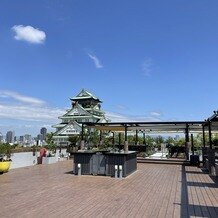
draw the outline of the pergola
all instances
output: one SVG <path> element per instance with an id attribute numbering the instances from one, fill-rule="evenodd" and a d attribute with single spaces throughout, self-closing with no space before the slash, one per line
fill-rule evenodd
<path id="1" fill-rule="evenodd" d="M 203 128 L 203 147 L 206 147 L 205 137 L 205 133 L 206 129 L 208 131 L 209 141 L 209 146 L 211 150 L 213 146 L 212 143 L 212 132 L 218 132 L 218 111 L 214 111 L 214 114 L 206 120 L 204 121 Z"/>
<path id="2" fill-rule="evenodd" d="M 127 138 L 128 132 L 134 132 L 134 130 L 136 134 L 136 138 L 139 132 L 144 134 L 149 134 L 156 133 L 154 134 L 167 133 L 185 133 L 186 148 L 188 148 L 190 140 L 190 134 L 197 133 L 203 133 L 203 147 L 206 147 L 205 133 L 207 130 L 209 137 L 209 147 L 211 150 L 213 146 L 212 143 L 212 132 L 218 132 L 218 111 L 214 111 L 213 115 L 207 119 L 203 121 L 179 121 L 157 122 L 120 122 L 98 123 L 92 123 L 90 122 L 82 123 L 82 132 L 81 137 L 83 142 L 84 128 L 93 128 L 100 131 L 109 131 L 113 133 L 116 132 L 124 132 L 125 141 L 125 145 L 126 145 L 128 150 L 128 143 Z M 193 148 L 193 142 L 192 145 Z"/>
<path id="3" fill-rule="evenodd" d="M 128 152 L 128 138 L 127 136 L 128 132 L 135 132 L 136 134 L 136 139 L 138 136 L 138 132 L 144 133 L 143 134 L 145 138 L 145 134 L 158 133 L 184 133 L 185 135 L 186 143 L 186 150 L 188 150 L 187 147 L 188 148 L 190 140 L 190 133 L 203 133 L 203 128 L 206 122 L 202 121 L 177 121 L 171 122 L 173 121 L 169 122 L 120 122 L 98 123 L 83 123 L 82 126 L 82 142 L 83 140 L 83 136 L 84 128 L 93 128 L 100 131 L 109 131 L 113 133 L 116 132 L 124 132 L 125 143 L 124 144 L 124 150 L 126 149 Z M 101 135 L 100 133 L 100 137 L 101 139 Z M 193 148 L 191 149 L 194 150 Z M 193 142 L 192 145 L 193 146 Z"/>
<path id="4" fill-rule="evenodd" d="M 82 141 L 83 139 L 83 134 L 84 128 L 93 128 L 97 130 L 103 131 L 118 132 L 124 132 L 125 142 L 127 141 L 127 136 L 128 132 L 134 132 L 134 130 L 136 134 L 136 138 L 139 132 L 144 134 L 150 134 L 155 133 L 153 134 L 170 133 L 181 133 L 185 134 L 186 145 L 187 147 L 190 141 L 190 134 L 197 133 L 203 133 L 203 147 L 206 147 L 206 140 L 205 133 L 208 132 L 209 139 L 208 146 L 211 150 L 213 146 L 212 139 L 212 133 L 218 132 L 218 111 L 214 111 L 213 115 L 207 119 L 203 121 L 178 121 L 156 122 L 120 122 L 98 123 L 82 123 Z"/>
<path id="5" fill-rule="evenodd" d="M 203 125 L 206 123 L 203 121 L 177 121 L 173 122 L 120 122 L 100 123 L 83 123 L 83 127 L 84 126 L 88 128 L 94 128 L 98 130 L 107 131 L 122 131 L 126 132 L 131 131 L 139 131 L 147 133 L 183 133 L 187 134 L 190 132 L 194 133 L 198 133 L 203 131 Z"/>

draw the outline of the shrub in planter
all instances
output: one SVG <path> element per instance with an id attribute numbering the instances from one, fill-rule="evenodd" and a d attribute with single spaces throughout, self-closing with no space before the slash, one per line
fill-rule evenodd
<path id="1" fill-rule="evenodd" d="M 0 144 L 0 174 L 7 172 L 8 172 L 9 169 L 11 164 L 11 160 L 10 157 L 11 159 L 12 148 L 10 144 L 8 143 L 2 143 L 4 144 Z"/>

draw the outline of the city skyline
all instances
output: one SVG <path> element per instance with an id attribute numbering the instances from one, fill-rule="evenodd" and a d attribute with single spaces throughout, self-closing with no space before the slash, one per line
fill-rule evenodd
<path id="1" fill-rule="evenodd" d="M 43 127 L 38 131 L 39 132 L 35 134 L 37 135 L 33 135 L 27 132 L 23 134 L 18 134 L 13 130 L 8 130 L 5 132 L 0 132 L 0 136 L 2 136 L 7 142 L 7 135 L 9 134 L 14 136 L 10 136 L 10 138 L 21 137 L 27 136 L 31 136 L 33 138 L 38 138 L 40 135 L 40 139 L 41 141 L 45 140 L 46 134 L 50 132 L 47 131 L 47 128 Z M 42 133 L 42 131 L 40 130 L 44 129 L 44 133 Z"/>
<path id="2" fill-rule="evenodd" d="M 55 131 L 51 126 L 61 121 L 57 118 L 63 115 L 71 106 L 70 98 L 78 94 L 83 88 L 91 92 L 103 101 L 102 109 L 112 121 L 160 121 L 203 120 L 209 117 L 218 108 L 216 103 L 218 58 L 218 44 L 217 40 L 218 32 L 218 2 L 214 0 L 210 1 L 176 1 L 172 0 L 160 1 L 137 0 L 133 1 L 101 1 L 95 0 L 90 2 L 78 1 L 49 1 L 45 0 L 33 1 L 16 0 L 7 1 L 3 0 L 0 4 L 0 46 L 1 74 L 0 85 L 0 131 L 5 135 L 7 131 L 12 130 L 21 135 L 28 133 L 32 135 L 37 135 L 41 127 L 46 127 L 48 132 Z"/>

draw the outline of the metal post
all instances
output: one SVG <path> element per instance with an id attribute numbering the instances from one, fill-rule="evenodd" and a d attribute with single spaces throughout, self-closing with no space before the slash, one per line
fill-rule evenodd
<path id="1" fill-rule="evenodd" d="M 205 134 L 205 126 L 204 124 L 202 129 L 203 133 L 203 144 L 202 151 L 203 165 L 205 168 L 206 162 L 207 149 L 206 145 Z"/>
<path id="2" fill-rule="evenodd" d="M 78 168 L 78 176 L 81 176 L 81 164 L 79 162 L 77 166 Z"/>
<path id="3" fill-rule="evenodd" d="M 136 130 L 135 145 L 137 145 L 138 139 L 138 130 Z"/>
<path id="4" fill-rule="evenodd" d="M 145 132 L 143 132 L 143 144 L 146 145 L 145 134 Z"/>
<path id="5" fill-rule="evenodd" d="M 84 125 L 82 122 L 82 127 L 81 136 L 80 149 L 80 150 L 84 150 Z"/>
<path id="6" fill-rule="evenodd" d="M 119 178 L 123 179 L 122 178 L 123 174 L 123 170 L 122 165 L 119 165 Z"/>
<path id="7" fill-rule="evenodd" d="M 119 133 L 119 152 L 121 149 L 121 133 Z"/>
<path id="8" fill-rule="evenodd" d="M 189 142 L 189 126 L 190 125 L 186 124 L 185 135 L 186 142 Z"/>
<path id="9" fill-rule="evenodd" d="M 209 146 L 211 150 L 212 148 L 212 140 L 211 127 L 211 123 L 209 120 L 208 124 L 209 136 Z"/>
<path id="10" fill-rule="evenodd" d="M 192 151 L 192 155 L 194 155 L 194 145 L 193 138 L 193 134 L 191 134 L 191 144 L 192 148 L 191 146 Z"/>
<path id="11" fill-rule="evenodd" d="M 203 124 L 203 130 L 202 128 L 203 132 L 203 147 L 206 147 L 205 136 L 205 126 Z"/>
<path id="12" fill-rule="evenodd" d="M 125 137 L 124 148 L 124 152 L 128 152 L 128 144 L 127 131 L 127 125 L 125 125 Z"/>
<path id="13" fill-rule="evenodd" d="M 211 125 L 211 121 L 208 120 L 208 125 L 209 139 L 209 143 L 208 156 L 209 168 L 209 172 L 213 174 L 215 163 L 215 151 L 211 148 L 213 148 L 212 141 L 212 136 Z"/>
<path id="14" fill-rule="evenodd" d="M 186 124 L 185 135 L 186 142 L 185 145 L 186 159 L 189 160 L 189 126 L 190 125 Z"/>
<path id="15" fill-rule="evenodd" d="M 125 141 L 129 140 L 127 138 L 127 125 L 125 125 Z"/>
<path id="16" fill-rule="evenodd" d="M 99 145 L 102 145 L 102 131 L 100 129 L 100 134 Z"/>
<path id="17" fill-rule="evenodd" d="M 118 178 L 118 165 L 115 165 L 115 178 Z"/>
<path id="18" fill-rule="evenodd" d="M 82 122 L 82 127 L 81 136 L 81 140 L 84 140 L 84 124 Z"/>

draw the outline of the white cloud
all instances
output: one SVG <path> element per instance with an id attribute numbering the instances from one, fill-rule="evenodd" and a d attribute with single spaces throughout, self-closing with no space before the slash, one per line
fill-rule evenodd
<path id="1" fill-rule="evenodd" d="M 156 117 L 162 116 L 161 115 L 161 113 L 153 111 L 154 112 L 150 112 L 150 115 Z"/>
<path id="2" fill-rule="evenodd" d="M 16 92 L 10 91 L 0 90 L 0 118 L 9 119 L 21 120 L 32 121 L 51 122 L 58 119 L 58 117 L 64 113 L 65 113 L 65 110 L 60 109 L 56 108 L 53 108 L 46 106 L 46 102 L 39 99 L 33 97 L 25 96 Z M 4 100 L 7 99 L 7 101 Z"/>
<path id="3" fill-rule="evenodd" d="M 1 104 L 0 102 L 0 118 L 29 121 L 46 122 L 53 123 L 53 121 L 57 120 L 57 118 L 65 113 L 65 110 L 57 109 L 59 108 L 39 107 L 38 105 L 38 107 L 31 105 L 21 105 L 5 104 Z"/>
<path id="4" fill-rule="evenodd" d="M 151 116 L 153 115 L 148 116 L 144 115 L 133 115 L 121 114 L 107 111 L 106 113 L 106 117 L 108 117 L 111 121 L 112 122 L 140 122 L 161 121 L 161 119 L 156 116 Z"/>
<path id="5" fill-rule="evenodd" d="M 27 96 L 22 95 L 16 92 L 5 90 L 0 90 L 0 97 L 7 98 L 12 98 L 16 100 L 21 102 L 30 104 L 41 105 L 45 104 L 45 102 L 39 99 Z"/>
<path id="6" fill-rule="evenodd" d="M 100 61 L 96 56 L 96 55 L 88 53 L 87 54 L 90 58 L 91 59 L 94 61 L 95 67 L 99 69 L 102 68 L 103 68 L 103 66 Z"/>
<path id="7" fill-rule="evenodd" d="M 17 40 L 21 40 L 26 41 L 31 43 L 40 44 L 44 42 L 46 38 L 46 36 L 45 32 L 31 26 L 16 25 L 12 27 L 12 29 L 15 33 L 14 39 L 15 38 Z"/>
<path id="8" fill-rule="evenodd" d="M 130 121 L 130 118 L 127 116 L 120 114 L 112 112 L 107 111 L 105 115 L 106 115 L 106 117 L 110 119 L 111 122 L 121 122 Z"/>
<path id="9" fill-rule="evenodd" d="M 123 105 L 117 105 L 116 107 L 121 110 L 127 110 L 129 108 L 127 106 Z"/>
<path id="10" fill-rule="evenodd" d="M 147 60 L 146 58 L 142 64 L 142 70 L 144 75 L 146 76 L 150 76 L 150 72 L 153 70 L 151 68 L 153 64 L 153 62 L 151 58 L 147 58 Z"/>

